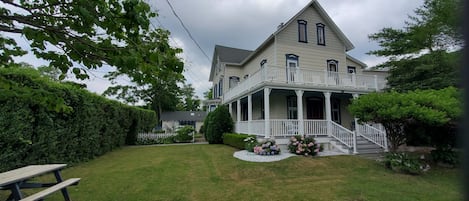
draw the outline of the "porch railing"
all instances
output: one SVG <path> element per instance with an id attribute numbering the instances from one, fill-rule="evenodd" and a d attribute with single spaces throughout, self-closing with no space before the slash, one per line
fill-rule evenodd
<path id="1" fill-rule="evenodd" d="M 386 81 L 384 76 L 370 75 L 361 75 L 346 73 L 315 70 L 312 70 L 308 68 L 289 68 L 269 65 L 252 74 L 246 79 L 240 82 L 235 86 L 228 90 L 223 96 L 224 102 L 232 100 L 236 96 L 250 90 L 258 85 L 262 83 L 279 83 L 298 84 L 322 87 L 347 88 L 380 91 L 386 86 Z"/>
<path id="2" fill-rule="evenodd" d="M 382 130 L 376 128 L 376 127 L 368 125 L 369 124 L 358 124 L 357 130 L 360 135 L 365 138 L 383 148 L 384 148 L 386 152 L 388 149 L 386 133 Z"/>
<path id="3" fill-rule="evenodd" d="M 336 123 L 332 121 L 329 122 L 329 123 L 331 127 L 331 134 L 335 139 L 339 141 L 343 144 L 347 146 L 349 148 L 353 148 L 355 145 L 354 141 L 355 139 L 354 133 L 351 131 Z"/>
<path id="4" fill-rule="evenodd" d="M 304 125 L 305 129 L 304 130 L 306 135 L 313 135 L 318 136 L 322 135 L 327 136 L 327 120 L 304 120 Z"/>

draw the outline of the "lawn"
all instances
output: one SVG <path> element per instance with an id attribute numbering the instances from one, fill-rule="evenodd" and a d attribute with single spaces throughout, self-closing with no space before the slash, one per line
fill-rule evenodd
<path id="1" fill-rule="evenodd" d="M 72 199 L 79 201 L 145 201 L 168 200 L 318 200 L 338 200 L 353 201 L 376 200 L 394 200 L 398 201 L 413 200 L 461 200 L 460 186 L 458 182 L 459 170 L 433 168 L 430 173 L 420 176 L 414 176 L 398 174 L 384 169 L 381 165 L 373 161 L 354 156 L 316 157 L 318 158 L 292 157 L 282 161 L 270 163 L 260 163 L 246 162 L 232 157 L 236 149 L 223 145 L 187 145 L 185 146 L 164 146 L 126 147 L 107 154 L 92 161 L 69 168 L 63 171 L 64 178 L 77 177 L 83 178 L 79 185 L 69 188 Z M 59 192 L 46 200 L 63 200 Z"/>

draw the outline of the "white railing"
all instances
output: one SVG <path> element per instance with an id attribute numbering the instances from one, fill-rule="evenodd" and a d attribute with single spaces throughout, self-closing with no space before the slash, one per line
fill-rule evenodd
<path id="1" fill-rule="evenodd" d="M 304 128 L 305 126 L 304 132 L 305 130 L 305 135 L 314 135 L 318 136 L 320 135 L 327 136 L 327 120 L 305 120 L 304 123 Z"/>
<path id="2" fill-rule="evenodd" d="M 384 76 L 370 75 L 360 75 L 347 73 L 313 70 L 306 68 L 289 68 L 269 65 L 271 66 L 266 66 L 258 71 L 250 75 L 250 77 L 240 82 L 235 86 L 226 92 L 223 97 L 223 102 L 226 102 L 243 93 L 262 83 L 278 83 L 299 84 L 313 86 L 332 87 L 337 88 L 352 89 L 373 90 L 378 91 L 384 89 L 387 83 Z"/>
<path id="3" fill-rule="evenodd" d="M 298 120 L 281 119 L 279 120 L 270 120 L 271 132 L 271 136 L 275 136 L 273 137 L 280 136 L 285 136 L 283 137 L 298 135 Z"/>
<path id="4" fill-rule="evenodd" d="M 374 127 L 367 124 L 358 124 L 358 126 L 357 130 L 360 135 L 365 138 L 383 148 L 386 150 L 387 150 L 387 140 L 386 133 Z"/>
<path id="5" fill-rule="evenodd" d="M 166 138 L 168 137 L 175 136 L 178 134 L 176 133 L 138 133 L 137 138 L 138 139 L 142 140 L 149 139 L 153 140 L 158 139 Z"/>
<path id="6" fill-rule="evenodd" d="M 343 144 L 350 148 L 353 148 L 355 143 L 354 142 L 355 137 L 353 132 L 336 123 L 332 121 L 330 121 L 329 124 L 331 128 L 331 136 L 338 140 L 339 141 Z"/>

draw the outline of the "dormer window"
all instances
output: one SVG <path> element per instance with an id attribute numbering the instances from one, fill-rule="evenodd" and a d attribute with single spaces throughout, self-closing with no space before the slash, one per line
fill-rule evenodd
<path id="1" fill-rule="evenodd" d="M 298 20 L 298 41 L 300 42 L 307 43 L 307 21 L 303 20 Z"/>
<path id="2" fill-rule="evenodd" d="M 264 68 L 267 62 L 267 59 L 263 59 L 260 63 L 260 67 L 263 68 Z"/>
<path id="3" fill-rule="evenodd" d="M 325 46 L 325 25 L 321 23 L 317 23 L 316 25 L 317 31 L 317 43 L 318 45 L 322 45 Z"/>

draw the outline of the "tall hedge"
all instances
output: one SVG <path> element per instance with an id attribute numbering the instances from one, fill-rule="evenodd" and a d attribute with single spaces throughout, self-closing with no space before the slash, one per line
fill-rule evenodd
<path id="1" fill-rule="evenodd" d="M 59 163 L 75 163 L 88 160 L 112 150 L 125 144 L 134 144 L 137 132 L 141 130 L 149 130 L 156 124 L 156 114 L 152 111 L 129 106 L 105 98 L 89 92 L 74 85 L 55 82 L 43 77 L 35 69 L 21 68 L 0 68 L 0 171 L 11 169 L 30 164 Z"/>

